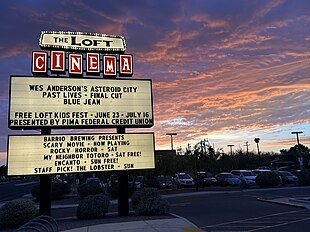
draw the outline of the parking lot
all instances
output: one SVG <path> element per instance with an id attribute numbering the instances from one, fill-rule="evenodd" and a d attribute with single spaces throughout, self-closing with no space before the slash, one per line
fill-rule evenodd
<path id="1" fill-rule="evenodd" d="M 286 198 L 303 198 L 310 195 L 310 187 L 295 187 L 284 187 L 269 189 L 254 188 L 238 191 L 231 191 L 211 192 L 203 194 L 203 192 L 186 196 L 186 194 L 179 197 L 167 198 L 171 205 L 172 212 L 186 218 L 195 224 L 204 231 L 257 231 L 272 232 L 279 231 L 283 232 L 296 231 L 300 232 L 307 231 L 310 225 L 310 212 L 308 209 L 297 207 L 297 204 L 281 204 L 270 201 L 271 199 Z M 268 199 L 268 201 L 262 201 L 258 199 Z"/>
<path id="2" fill-rule="evenodd" d="M 246 219 L 228 222 L 205 226 L 200 227 L 206 231 L 235 231 L 245 231 L 249 232 L 262 230 L 266 231 L 266 229 L 272 229 L 271 231 L 275 231 L 273 229 L 279 227 L 288 226 L 301 222 L 305 222 L 310 220 L 310 210 L 300 209 L 302 210 L 296 210 L 279 213 L 272 214 L 259 217 L 248 218 Z"/>

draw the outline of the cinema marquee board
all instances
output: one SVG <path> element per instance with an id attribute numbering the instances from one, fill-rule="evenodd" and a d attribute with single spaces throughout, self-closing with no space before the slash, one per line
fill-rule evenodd
<path id="1" fill-rule="evenodd" d="M 8 136 L 8 175 L 25 175 L 54 174 L 84 172 L 110 171 L 117 170 L 130 170 L 155 168 L 154 155 L 154 133 L 143 133 L 139 134 L 85 134 L 63 135 L 30 135 Z"/>
<path id="2" fill-rule="evenodd" d="M 113 128 L 121 126 L 128 128 L 144 128 L 153 126 L 153 116 L 152 85 L 151 80 L 113 79 L 100 79 L 90 78 L 86 79 L 78 78 L 50 77 L 23 77 L 11 76 L 10 91 L 10 97 L 8 127 L 11 129 L 40 129 L 45 128 L 58 129 L 79 128 L 77 129 L 94 128 Z"/>
<path id="3" fill-rule="evenodd" d="M 41 49 L 59 49 L 64 50 L 83 51 L 104 52 L 121 53 L 125 52 L 126 48 L 126 44 L 123 36 L 110 35 L 94 33 L 73 32 L 55 31 L 42 31 L 40 36 L 39 43 Z"/>

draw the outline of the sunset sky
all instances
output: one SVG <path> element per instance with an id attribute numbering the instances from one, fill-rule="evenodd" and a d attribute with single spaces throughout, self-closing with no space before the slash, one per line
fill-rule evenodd
<path id="1" fill-rule="evenodd" d="M 134 55 L 134 74 L 132 78 L 153 79 L 154 112 L 155 126 L 149 129 L 126 130 L 143 132 L 154 131 L 156 138 L 156 149 L 170 149 L 170 137 L 164 135 L 169 132 L 177 132 L 174 141 L 174 148 L 185 147 L 189 144 L 193 145 L 206 138 L 217 149 L 222 148 L 227 152 L 227 144 L 235 144 L 234 149 L 245 149 L 245 142 L 249 140 L 249 149 L 256 151 L 254 138 L 259 137 L 261 150 L 278 152 L 283 148 L 287 149 L 296 144 L 296 138 L 291 131 L 303 131 L 299 141 L 310 147 L 310 0 L 138 0 L 70 1 L 38 0 L 0 0 L 1 37 L 0 54 L 0 164 L 6 163 L 7 134 L 38 134 L 40 131 L 12 131 L 8 129 L 9 87 L 10 75 L 31 75 L 31 51 L 41 49 L 37 43 L 42 30 L 90 32 L 125 36 L 128 53 Z M 82 131 L 72 130 L 60 133 L 77 133 Z M 105 130 L 87 130 L 87 132 L 105 132 Z"/>

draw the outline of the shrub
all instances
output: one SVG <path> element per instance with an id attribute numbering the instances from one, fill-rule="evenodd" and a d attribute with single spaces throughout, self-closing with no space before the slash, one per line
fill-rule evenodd
<path id="1" fill-rule="evenodd" d="M 64 196 L 63 195 L 70 193 L 71 189 L 71 188 L 70 184 L 64 182 L 54 183 L 52 181 L 51 190 L 51 199 L 53 200 L 60 199 Z M 33 187 L 31 191 L 32 196 L 38 201 L 40 200 L 40 185 L 38 184 Z"/>
<path id="2" fill-rule="evenodd" d="M 52 198 L 53 200 L 60 199 L 64 196 L 63 195 L 70 193 L 71 189 L 71 185 L 67 183 L 63 182 L 59 182 L 55 183 L 52 182 Z"/>
<path id="3" fill-rule="evenodd" d="M 300 183 L 304 185 L 310 185 L 310 170 L 305 170 L 307 169 L 303 170 L 297 174 L 298 178 Z"/>
<path id="4" fill-rule="evenodd" d="M 19 200 L 14 200 L 10 201 L 3 205 L 1 209 L 0 210 L 0 223 L 1 227 L 7 228 L 14 227 L 18 227 L 24 224 L 33 218 L 37 216 L 37 209 L 34 203 L 30 200 L 22 199 L 17 199 Z"/>
<path id="5" fill-rule="evenodd" d="M 110 203 L 108 196 L 104 194 L 99 194 L 95 195 L 90 195 L 81 200 L 77 208 L 77 215 L 79 219 L 92 219 L 99 218 L 103 216 L 108 212 L 108 208 Z"/>
<path id="6" fill-rule="evenodd" d="M 272 172 L 261 172 L 256 178 L 256 184 L 260 186 L 261 187 L 274 187 L 280 184 L 281 184 L 281 182 L 280 178 L 276 173 Z"/>
<path id="7" fill-rule="evenodd" d="M 169 211 L 169 206 L 167 201 L 161 197 L 159 190 L 154 188 L 144 188 L 140 190 L 133 193 L 132 200 L 132 206 L 134 210 L 136 215 L 158 215 L 167 214 Z"/>
<path id="8" fill-rule="evenodd" d="M 91 184 L 85 184 L 87 183 L 80 185 L 77 190 L 78 190 L 78 195 L 82 198 L 92 195 L 95 195 L 103 193 L 103 189 L 100 186 Z"/>

